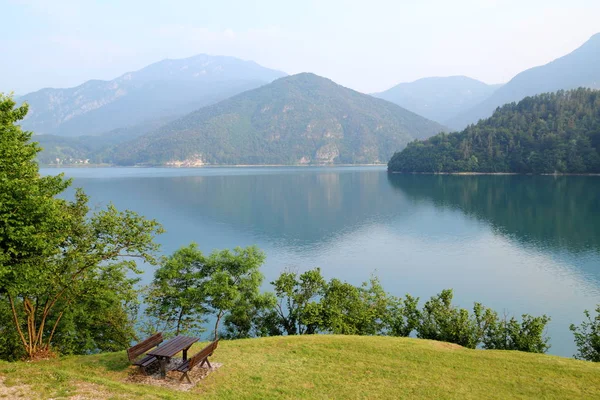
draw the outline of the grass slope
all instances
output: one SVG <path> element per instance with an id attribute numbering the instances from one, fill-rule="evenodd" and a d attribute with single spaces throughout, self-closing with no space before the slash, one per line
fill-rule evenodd
<path id="1" fill-rule="evenodd" d="M 35 363 L 0 363 L 0 397 L 44 398 L 169 399 L 234 399 L 299 398 L 314 399 L 337 398 L 349 399 L 358 398 L 381 399 L 415 398 L 430 399 L 583 399 L 600 398 L 600 365 L 561 357 L 504 351 L 472 350 L 446 343 L 406 338 L 341 336 L 321 336 L 279 337 L 222 342 L 212 361 L 224 364 L 189 392 L 180 392 L 168 389 L 123 382 L 130 370 L 124 352 L 85 356 L 68 357 Z M 193 352 L 203 345 L 197 345 Z"/>

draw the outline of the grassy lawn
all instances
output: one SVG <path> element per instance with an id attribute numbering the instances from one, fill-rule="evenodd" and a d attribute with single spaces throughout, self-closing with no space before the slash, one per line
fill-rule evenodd
<path id="1" fill-rule="evenodd" d="M 558 357 L 505 351 L 471 350 L 445 343 L 407 338 L 336 336 L 279 337 L 221 342 L 211 361 L 224 364 L 189 392 L 125 382 L 131 371 L 124 352 L 64 358 L 34 363 L 0 363 L 0 398 L 18 398 L 135 399 L 236 399 L 295 398 L 318 399 L 340 398 L 347 399 L 391 399 L 406 398 L 439 399 L 600 399 L 600 365 Z M 202 347 L 200 343 L 192 352 Z"/>

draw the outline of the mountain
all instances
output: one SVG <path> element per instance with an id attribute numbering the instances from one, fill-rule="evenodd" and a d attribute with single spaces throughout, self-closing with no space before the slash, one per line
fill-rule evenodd
<path id="1" fill-rule="evenodd" d="M 49 134 L 68 136 L 96 135 L 116 129 L 147 123 L 152 120 L 167 118 L 173 120 L 203 106 L 214 103 L 247 90 L 261 86 L 285 75 L 281 72 L 265 68 L 253 62 L 240 60 L 232 57 L 198 55 L 185 59 L 171 60 L 167 59 L 148 66 L 138 71 L 127 73 L 111 81 L 92 80 L 74 88 L 62 89 L 45 89 L 19 97 L 19 101 L 26 101 L 30 106 L 28 115 L 22 124 L 23 128 L 39 134 Z"/>
<path id="2" fill-rule="evenodd" d="M 337 163 L 378 163 L 389 158 L 395 150 L 401 149 L 415 138 L 426 138 L 445 129 L 439 124 L 428 120 L 387 101 L 362 94 L 310 73 L 303 73 L 279 79 L 268 85 L 243 93 L 214 105 L 202 108 L 151 133 L 119 146 L 113 150 L 113 161 L 119 164 L 157 164 L 180 165 L 223 164 L 306 164 Z"/>
<path id="3" fill-rule="evenodd" d="M 475 123 L 480 119 L 489 117 L 497 107 L 512 102 L 518 101 L 528 96 L 560 90 L 567 90 L 582 87 L 600 89 L 600 33 L 598 33 L 573 52 L 545 65 L 529 69 L 519 74 L 506 84 L 498 89 L 489 97 L 471 109 L 446 122 L 447 125 L 454 129 L 462 129 L 471 123 Z"/>
<path id="4" fill-rule="evenodd" d="M 480 81 L 464 76 L 451 76 L 449 77 L 435 77 L 425 78 L 409 83 L 401 83 L 383 92 L 374 94 L 374 96 L 387 100 L 434 121 L 444 124 L 449 120 L 461 113 L 468 110 L 490 96 L 500 85 L 489 85 Z"/>
<path id="5" fill-rule="evenodd" d="M 510 103 L 497 110 L 492 117 L 469 126 L 461 132 L 437 135 L 422 142 L 412 142 L 403 150 L 393 156 L 388 165 L 389 172 L 504 172 L 541 174 L 564 173 L 600 173 L 600 91 L 581 88 L 576 90 L 545 94 L 525 98 L 517 104 Z"/>

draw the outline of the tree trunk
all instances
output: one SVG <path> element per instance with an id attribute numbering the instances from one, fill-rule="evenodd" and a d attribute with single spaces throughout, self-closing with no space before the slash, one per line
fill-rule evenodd
<path id="1" fill-rule="evenodd" d="M 214 340 L 216 341 L 218 338 L 218 327 L 221 319 L 223 315 L 223 311 L 221 309 L 218 314 L 217 319 L 215 326 L 214 333 Z"/>

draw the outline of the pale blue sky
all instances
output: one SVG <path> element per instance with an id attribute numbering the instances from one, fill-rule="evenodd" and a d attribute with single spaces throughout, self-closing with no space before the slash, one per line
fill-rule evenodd
<path id="1" fill-rule="evenodd" d="M 110 79 L 165 58 L 182 58 L 201 53 L 235 56 L 290 73 L 313 72 L 360 91 L 371 92 L 387 89 L 395 84 L 429 76 L 466 75 L 491 83 L 505 82 L 524 69 L 548 62 L 574 49 L 600 30 L 600 0 L 370 0 L 366 1 L 264 0 L 235 1 L 173 0 L 168 1 L 116 0 L 93 1 L 79 0 L 0 0 L 0 92 L 14 91 L 20 94 L 46 87 L 71 87 L 90 79 Z"/>

